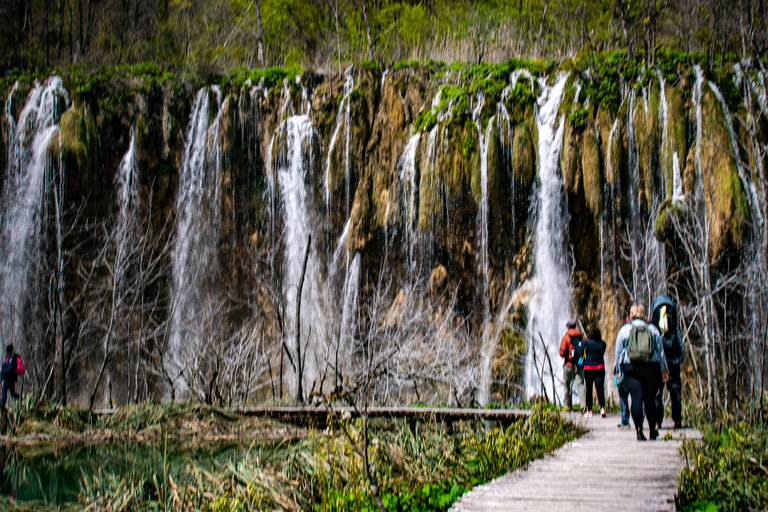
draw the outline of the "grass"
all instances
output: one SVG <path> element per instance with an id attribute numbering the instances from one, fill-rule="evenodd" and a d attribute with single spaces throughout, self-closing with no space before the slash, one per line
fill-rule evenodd
<path id="1" fill-rule="evenodd" d="M 373 510 L 373 504 L 360 457 L 353 447 L 362 434 L 359 420 L 345 419 L 324 431 L 313 430 L 302 440 L 274 445 L 252 445 L 238 458 L 214 461 L 206 467 L 191 461 L 181 468 L 177 462 L 171 463 L 171 449 L 161 442 L 153 472 L 120 472 L 102 468 L 81 477 L 77 505 L 65 505 L 61 510 L 108 510 L 129 512 L 142 510 L 205 511 L 223 512 L 267 509 L 331 511 Z M 581 434 L 581 429 L 563 420 L 558 412 L 537 407 L 531 416 L 504 429 L 489 428 L 481 421 L 456 424 L 454 430 L 435 422 L 420 424 L 414 432 L 403 420 L 381 420 L 372 423 L 369 456 L 377 468 L 383 501 L 389 511 L 445 511 L 464 492 L 542 456 Z M 120 428 L 150 428 L 164 412 L 173 422 L 180 418 L 198 417 L 201 411 L 216 414 L 214 410 L 179 404 L 174 408 L 161 408 L 162 404 L 149 404 L 110 419 Z M 29 510 L 52 511 L 56 506 L 37 503 Z M 73 423 L 80 424 L 85 418 L 75 413 Z M 0 498 L 0 507 L 7 502 L 7 498 Z"/>
<path id="2" fill-rule="evenodd" d="M 681 452 L 684 458 L 684 466 L 680 477 L 678 501 L 680 509 L 687 512 L 744 511 L 768 510 L 768 425 L 759 422 L 750 424 L 728 415 L 723 415 L 713 423 L 707 422 L 700 408 L 693 407 L 687 417 L 687 421 L 702 432 L 702 440 L 688 439 L 681 446 Z"/>

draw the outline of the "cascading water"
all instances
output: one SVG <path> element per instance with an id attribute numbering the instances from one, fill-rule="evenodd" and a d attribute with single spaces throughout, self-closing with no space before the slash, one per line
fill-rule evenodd
<path id="1" fill-rule="evenodd" d="M 571 289 L 567 266 L 565 231 L 567 223 L 566 199 L 559 164 L 564 128 L 564 115 L 557 119 L 557 115 L 568 76 L 560 73 L 554 86 L 547 86 L 544 80 L 539 81 L 542 92 L 538 99 L 539 108 L 536 117 L 539 137 L 538 142 L 538 174 L 540 182 L 537 188 L 534 260 L 534 294 L 530 305 L 529 332 L 529 348 L 526 363 L 526 389 L 529 397 L 540 393 L 543 387 L 551 397 L 556 395 L 562 398 L 562 393 L 551 388 L 552 377 L 543 352 L 545 348 L 552 363 L 555 381 L 562 381 L 562 369 L 558 357 L 559 341 L 565 331 L 565 323 L 571 315 Z M 534 343 L 537 357 L 534 362 Z M 541 336 L 546 347 L 541 347 Z"/>
<path id="2" fill-rule="evenodd" d="M 638 218 L 639 214 L 639 201 L 637 188 L 639 179 L 639 165 L 637 144 L 634 127 L 634 116 L 635 104 L 637 96 L 637 89 L 633 88 L 629 96 L 629 100 L 627 112 L 627 143 L 628 159 L 627 163 L 629 172 L 627 187 L 630 203 L 630 208 L 631 218 Z"/>
<path id="3" fill-rule="evenodd" d="M 350 125 L 350 97 L 351 93 L 354 89 L 354 78 L 352 72 L 352 67 L 347 68 L 346 79 L 343 90 L 343 96 L 339 106 L 337 117 L 336 125 L 329 144 L 328 156 L 326 162 L 325 180 L 326 196 L 326 204 L 329 205 L 331 197 L 331 161 L 343 121 L 345 132 L 345 176 L 346 198 L 346 214 L 349 218 L 350 206 L 350 160 L 349 156 L 351 132 Z"/>
<path id="4" fill-rule="evenodd" d="M 480 93 L 477 99 L 477 103 L 472 113 L 472 117 L 477 129 L 480 149 L 481 197 L 479 208 L 480 217 L 479 222 L 479 252 L 478 257 L 482 270 L 481 291 L 483 307 L 483 338 L 481 350 L 480 389 L 480 395 L 479 400 L 481 404 L 488 403 L 490 396 L 490 385 L 492 369 L 492 361 L 496 343 L 492 333 L 490 318 L 489 276 L 488 247 L 488 161 L 488 154 L 489 140 L 495 116 L 490 117 L 484 133 L 481 124 L 481 112 L 485 102 L 484 94 Z"/>
<path id="5" fill-rule="evenodd" d="M 275 160 L 277 179 L 284 210 L 285 268 L 283 290 L 286 302 L 285 318 L 286 330 L 285 338 L 295 355 L 296 325 L 297 295 L 307 243 L 312 232 L 312 219 L 310 218 L 305 180 L 313 164 L 312 145 L 316 134 L 308 115 L 288 117 L 278 128 L 279 140 L 285 140 L 284 145 L 279 150 Z M 302 294 L 301 323 L 303 344 L 307 343 L 307 338 L 304 334 L 312 323 L 316 307 L 314 301 L 314 259 L 313 252 L 310 248 Z M 308 367 L 303 377 L 311 380 L 312 372 Z M 310 347 L 304 346 L 302 350 L 303 354 Z"/>
<path id="6" fill-rule="evenodd" d="M 129 147 L 122 159 L 114 180 L 117 191 L 117 201 L 118 205 L 117 220 L 115 228 L 116 250 L 116 274 L 115 279 L 119 287 L 124 273 L 123 261 L 131 247 L 134 240 L 136 223 L 138 219 L 139 196 L 138 181 L 138 167 L 136 156 L 135 127 L 131 126 Z"/>
<path id="7" fill-rule="evenodd" d="M 191 356 L 196 353 L 201 340 L 203 316 L 207 302 L 215 300 L 204 283 L 214 278 L 218 268 L 217 253 L 221 219 L 221 191 L 220 184 L 222 157 L 219 141 L 222 111 L 221 92 L 218 86 L 199 90 L 194 102 L 179 173 L 179 187 L 176 200 L 175 242 L 172 253 L 172 270 L 171 299 L 174 305 L 171 317 L 170 341 L 166 358 L 166 369 L 174 380 L 174 389 L 185 393 L 187 386 L 181 377 L 191 362 Z M 209 122 L 212 111 L 217 113 L 213 121 Z M 214 95 L 214 105 L 210 103 Z"/>
<path id="8" fill-rule="evenodd" d="M 68 106 L 69 98 L 60 77 L 53 76 L 42 86 L 37 83 L 29 94 L 25 105 L 20 113 L 18 122 L 14 122 L 11 114 L 14 88 L 6 106 L 10 127 L 12 131 L 9 142 L 8 167 L 2 199 L 1 212 L 0 255 L 3 261 L 2 274 L 2 305 L 1 334 L 5 343 L 14 343 L 19 350 L 24 351 L 23 336 L 24 323 L 32 292 L 30 285 L 34 267 L 40 263 L 39 247 L 46 206 L 47 189 L 52 183 L 56 163 L 61 167 L 60 150 L 55 155 L 52 151 L 54 139 L 60 140 L 59 119 Z M 59 193 L 55 201 L 59 207 L 62 199 Z"/>
<path id="9" fill-rule="evenodd" d="M 709 81 L 709 86 L 717 98 L 721 105 L 726 126 L 729 134 L 733 152 L 736 156 L 735 161 L 739 176 L 745 188 L 747 198 L 751 211 L 752 217 L 756 222 L 756 226 L 762 226 L 763 220 L 756 189 L 752 176 L 749 170 L 744 168 L 738 155 L 740 154 L 739 143 L 732 124 L 732 118 L 727 104 L 718 87 L 713 83 Z"/>
<path id="10" fill-rule="evenodd" d="M 402 184 L 405 202 L 405 245 L 408 258 L 407 264 L 407 268 L 409 272 L 414 270 L 415 263 L 414 256 L 414 251 L 416 243 L 416 238 L 415 225 L 417 221 L 416 200 L 416 186 L 415 182 L 416 172 L 416 153 L 421 135 L 418 133 L 411 136 L 408 141 L 400 160 L 399 165 L 400 182 Z"/>

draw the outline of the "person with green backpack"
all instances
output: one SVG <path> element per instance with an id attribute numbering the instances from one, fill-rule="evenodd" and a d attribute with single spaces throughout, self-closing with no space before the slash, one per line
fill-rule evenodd
<path id="1" fill-rule="evenodd" d="M 646 441 L 643 431 L 643 422 L 644 410 L 650 427 L 650 439 L 655 440 L 658 436 L 655 399 L 656 393 L 662 382 L 666 382 L 669 377 L 668 368 L 659 331 L 654 325 L 646 322 L 645 306 L 638 304 L 633 304 L 630 309 L 631 323 L 625 324 L 619 331 L 616 341 L 614 363 L 614 373 L 619 381 L 623 378 L 631 398 L 631 413 L 638 441 Z"/>

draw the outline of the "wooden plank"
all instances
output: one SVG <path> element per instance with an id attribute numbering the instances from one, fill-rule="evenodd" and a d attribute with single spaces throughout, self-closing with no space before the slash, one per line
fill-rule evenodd
<path id="1" fill-rule="evenodd" d="M 530 410 L 507 409 L 475 409 L 411 407 L 370 407 L 367 412 L 370 418 L 403 418 L 413 422 L 426 421 L 451 422 L 479 419 L 501 422 L 504 426 L 525 418 L 531 414 Z M 249 417 L 263 417 L 276 419 L 289 423 L 303 425 L 311 425 L 322 427 L 326 425 L 329 412 L 325 407 L 248 407 L 226 410 L 234 415 Z M 347 414 L 354 418 L 360 414 L 351 407 L 339 407 L 334 409 L 334 414 L 338 416 Z M 118 409 L 94 409 L 94 414 L 101 415 L 114 414 Z"/>
<path id="2" fill-rule="evenodd" d="M 658 441 L 637 442 L 634 430 L 619 431 L 615 426 L 618 420 L 616 416 L 603 419 L 595 416 L 586 420 L 578 415 L 568 414 L 568 418 L 585 426 L 589 431 L 585 436 L 568 444 L 550 456 L 533 462 L 526 468 L 504 475 L 485 485 L 476 488 L 459 499 L 451 510 L 455 512 L 506 511 L 536 511 L 567 510 L 571 512 L 628 511 L 626 512 L 675 511 L 675 496 L 681 463 L 678 451 L 680 440 L 687 437 L 698 437 L 698 433 L 692 430 L 663 430 Z M 573 494 L 575 474 L 579 477 L 578 493 Z M 661 440 L 667 432 L 672 433 L 674 440 Z"/>

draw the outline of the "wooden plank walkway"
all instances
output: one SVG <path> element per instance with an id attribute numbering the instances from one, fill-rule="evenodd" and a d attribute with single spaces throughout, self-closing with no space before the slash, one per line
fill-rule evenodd
<path id="1" fill-rule="evenodd" d="M 510 409 L 488 409 L 409 407 L 370 407 L 367 414 L 372 418 L 403 418 L 411 422 L 435 421 L 450 423 L 478 418 L 497 421 L 506 426 L 514 422 L 525 418 L 531 414 L 530 410 Z M 323 407 L 277 407 L 251 407 L 225 410 L 233 415 L 247 417 L 263 417 L 275 419 L 288 423 L 302 425 L 311 425 L 321 428 L 325 427 L 329 411 Z M 356 418 L 360 413 L 349 407 L 338 407 L 334 409 L 334 415 L 339 416 L 346 413 Z M 94 409 L 94 414 L 101 415 L 114 414 L 118 409 Z"/>
<path id="2" fill-rule="evenodd" d="M 558 450 L 552 455 L 533 462 L 526 468 L 504 475 L 489 483 L 474 489 L 460 498 L 451 510 L 457 512 L 502 511 L 542 511 L 565 510 L 570 512 L 627 511 L 674 511 L 678 479 L 682 463 L 678 451 L 680 437 L 699 436 L 695 430 L 687 429 L 677 431 L 663 428 L 657 441 L 637 442 L 635 430 L 618 430 L 619 416 L 611 415 L 604 419 L 597 415 L 584 421 L 579 415 L 567 414 L 574 423 L 580 423 L 590 429 L 588 433 Z M 663 441 L 667 432 L 676 439 Z"/>

